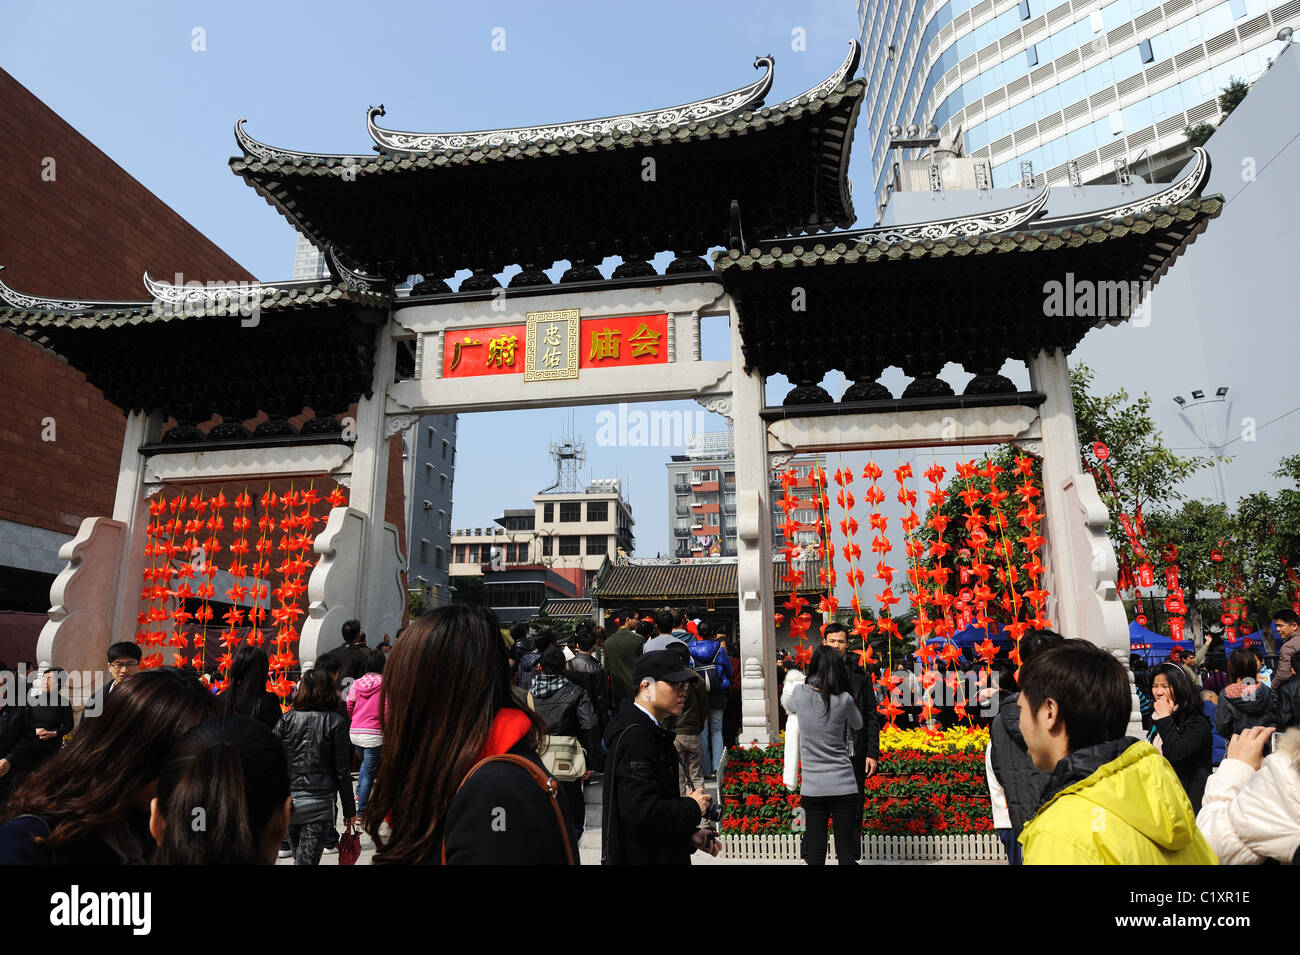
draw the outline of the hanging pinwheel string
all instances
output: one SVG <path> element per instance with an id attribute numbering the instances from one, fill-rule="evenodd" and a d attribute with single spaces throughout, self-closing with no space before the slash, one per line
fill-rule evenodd
<path id="1" fill-rule="evenodd" d="M 785 541 L 783 550 L 786 556 L 788 571 L 784 578 L 791 586 L 789 595 L 782 606 L 789 611 L 790 636 L 801 643 L 795 650 L 795 662 L 803 667 L 811 660 L 811 651 L 806 642 L 806 634 L 811 625 L 811 616 L 803 610 L 809 603 L 799 594 L 799 587 L 803 580 L 803 571 L 795 569 L 794 564 L 804 556 L 795 538 L 798 526 L 792 514 L 802 502 L 790 490 L 798 483 L 798 473 L 790 468 L 780 478 L 784 491 L 782 498 L 777 502 L 785 514 L 785 521 L 780 525 Z M 774 617 L 778 628 L 785 618 L 778 612 Z"/>
<path id="2" fill-rule="evenodd" d="M 848 489 L 854 479 L 852 469 L 843 467 L 842 457 L 833 478 L 841 488 L 837 495 L 843 517 L 840 526 L 845 537 L 842 552 L 848 565 L 846 578 L 852 589 L 851 605 L 854 615 L 854 624 L 851 632 L 862 640 L 863 649 L 857 651 L 859 663 L 863 668 L 877 664 L 868 636 L 875 630 L 875 625 L 863 616 L 860 589 L 865 581 L 865 575 L 860 566 L 861 558 L 861 547 L 853 540 L 860 526 L 852 514 L 855 498 Z"/>

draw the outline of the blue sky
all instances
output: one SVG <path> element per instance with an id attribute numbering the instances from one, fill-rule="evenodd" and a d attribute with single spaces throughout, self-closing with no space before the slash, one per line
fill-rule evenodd
<path id="1" fill-rule="evenodd" d="M 383 102 L 392 128 L 448 131 L 564 121 L 673 105 L 747 85 L 757 77 L 753 57 L 773 53 L 777 64 L 770 103 L 795 95 L 821 81 L 839 65 L 857 32 L 856 5 L 850 0 L 804 3 L 465 3 L 213 2 L 18 3 L 0 1 L 0 64 L 92 142 L 258 277 L 269 281 L 291 275 L 295 234 L 279 215 L 229 171 L 235 119 L 246 116 L 248 133 L 264 142 L 305 151 L 367 153 L 372 146 L 364 125 L 366 107 Z M 527 506 L 530 496 L 554 480 L 546 444 L 566 431 L 567 410 L 468 415 L 461 419 L 453 526 L 483 526 L 507 507 Z M 579 408 L 574 429 L 587 443 L 589 477 L 622 477 L 632 499 L 640 555 L 668 550 L 666 460 L 677 448 L 598 447 L 596 440 L 599 408 Z M 726 422 L 689 402 L 638 406 L 679 411 L 696 428 L 723 430 Z M 871 178 L 864 148 L 858 148 L 851 172 L 869 206 Z M 705 357 L 725 357 L 726 326 L 705 329 Z M 505 51 L 492 50 L 496 28 L 504 29 Z M 792 49 L 796 30 L 802 31 L 804 50 Z"/>

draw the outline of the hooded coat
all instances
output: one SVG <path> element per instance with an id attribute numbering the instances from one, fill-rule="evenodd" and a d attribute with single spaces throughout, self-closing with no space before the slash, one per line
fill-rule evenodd
<path id="1" fill-rule="evenodd" d="M 1290 729 L 1282 736 L 1276 752 L 1265 757 L 1258 772 L 1241 760 L 1227 758 L 1207 783 L 1203 805 L 1196 823 L 1223 864 L 1258 864 L 1270 859 L 1284 863 L 1295 862 L 1300 848 L 1300 729 Z"/>
<path id="2" fill-rule="evenodd" d="M 1196 816 L 1178 778 L 1168 762 L 1148 743 L 1126 737 L 1078 750 L 1060 761 L 1049 778 L 1044 803 L 1021 833 L 1025 864 L 1217 864 L 1216 855 L 1196 825 Z"/>
<path id="3" fill-rule="evenodd" d="M 531 683 L 535 712 L 546 723 L 549 735 L 574 737 L 582 744 L 589 766 L 593 763 L 599 753 L 600 725 L 589 697 L 585 690 L 562 674 L 548 674 L 539 672 Z"/>
<path id="4" fill-rule="evenodd" d="M 1214 722 L 1216 731 L 1226 741 L 1244 729 L 1269 724 L 1273 702 L 1273 695 L 1269 685 L 1237 682 L 1227 686 L 1219 696 Z"/>

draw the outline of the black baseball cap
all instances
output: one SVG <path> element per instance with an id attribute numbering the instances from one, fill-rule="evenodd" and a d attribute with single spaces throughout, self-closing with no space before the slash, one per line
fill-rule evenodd
<path id="1" fill-rule="evenodd" d="M 633 669 L 633 684 L 638 685 L 646 678 L 672 683 L 686 682 L 694 678 L 694 672 L 684 666 L 679 655 L 670 650 L 644 653 L 637 657 Z"/>

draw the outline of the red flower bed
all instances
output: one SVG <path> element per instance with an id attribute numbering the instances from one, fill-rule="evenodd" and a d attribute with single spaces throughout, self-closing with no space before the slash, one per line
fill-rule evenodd
<path id="1" fill-rule="evenodd" d="M 889 835 L 936 835 L 993 832 L 993 826 L 982 753 L 938 755 L 909 749 L 883 753 L 878 773 L 866 779 L 863 831 Z M 726 834 L 795 833 L 795 811 L 799 805 L 799 793 L 785 788 L 782 781 L 783 760 L 779 748 L 730 748 L 721 790 L 725 807 L 720 829 Z"/>

